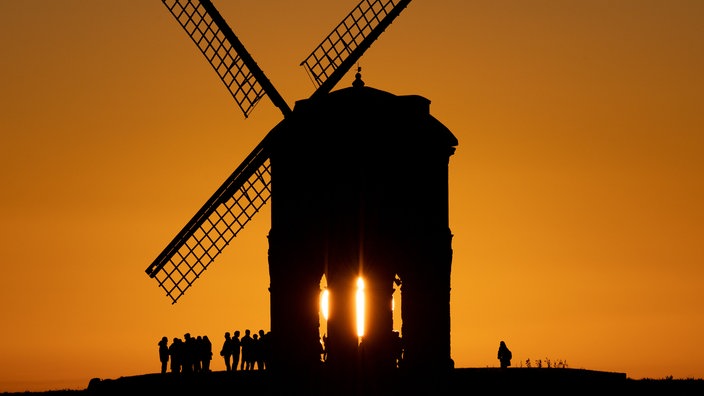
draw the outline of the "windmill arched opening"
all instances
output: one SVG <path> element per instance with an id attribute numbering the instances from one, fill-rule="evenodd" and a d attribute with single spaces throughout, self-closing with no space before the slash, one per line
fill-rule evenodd
<path id="1" fill-rule="evenodd" d="M 327 346 L 326 344 L 327 340 L 328 324 L 330 301 L 330 295 L 325 274 L 323 274 L 320 281 L 320 290 L 319 313 L 319 334 L 322 352 L 321 360 L 325 361 L 327 357 Z"/>
<path id="2" fill-rule="evenodd" d="M 356 332 L 358 339 L 358 343 L 361 343 L 361 339 L 364 337 L 366 326 L 366 320 L 365 316 L 366 310 L 365 282 L 362 276 L 359 276 L 356 281 L 355 302 L 356 326 Z"/>
<path id="3" fill-rule="evenodd" d="M 400 277 L 397 273 L 394 278 L 393 284 L 394 284 L 392 296 L 392 315 L 393 331 L 395 331 L 402 335 L 402 297 L 401 286 L 402 282 Z"/>

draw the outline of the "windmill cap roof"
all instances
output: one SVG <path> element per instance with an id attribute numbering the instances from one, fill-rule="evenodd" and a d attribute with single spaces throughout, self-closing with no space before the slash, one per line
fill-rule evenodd
<path id="1" fill-rule="evenodd" d="M 442 141 L 444 145 L 455 146 L 459 143 L 456 138 L 448 128 L 430 114 L 430 100 L 419 95 L 397 95 L 378 89 L 366 86 L 357 86 L 340 89 L 325 95 L 297 101 L 290 121 L 297 123 L 324 125 L 337 130 L 343 129 L 354 130 L 356 134 L 373 133 L 378 138 L 378 127 L 373 131 L 362 126 L 371 121 L 377 126 L 385 125 L 394 127 L 384 129 L 389 134 L 387 138 L 408 140 L 413 135 L 424 141 L 429 138 L 435 141 Z"/>

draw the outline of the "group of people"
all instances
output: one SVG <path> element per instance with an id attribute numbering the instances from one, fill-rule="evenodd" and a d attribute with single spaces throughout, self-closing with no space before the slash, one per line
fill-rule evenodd
<path id="1" fill-rule="evenodd" d="M 183 340 L 175 336 L 169 346 L 167 336 L 162 337 L 158 344 L 161 367 L 161 373 L 165 374 L 170 363 L 170 369 L 172 373 L 188 373 L 209 372 L 213 353 L 212 344 L 207 335 L 192 337 L 189 333 L 185 333 Z M 257 333 L 252 334 L 247 328 L 242 336 L 239 330 L 224 333 L 224 339 L 220 353 L 225 362 L 226 371 L 237 371 L 239 365 L 239 370 L 243 371 L 252 370 L 266 370 L 270 356 L 270 345 L 271 333 L 260 329 Z M 512 354 L 504 341 L 500 341 L 497 357 L 501 368 L 508 368 L 511 364 Z M 325 343 L 327 337 L 323 336 L 321 343 L 321 360 L 326 361 L 327 350 Z M 399 367 L 402 359 L 402 352 L 398 354 L 394 353 L 397 367 Z M 397 337 L 399 351 L 402 351 L 401 341 L 396 332 L 394 333 Z"/>
<path id="2" fill-rule="evenodd" d="M 209 372 L 213 353 L 213 346 L 208 336 L 200 336 L 193 337 L 187 332 L 182 339 L 175 336 L 170 345 L 167 336 L 162 337 L 158 344 L 161 367 L 161 373 L 166 374 L 169 368 L 172 373 L 190 373 Z M 243 334 L 238 330 L 233 333 L 228 332 L 224 333 L 224 340 L 219 354 L 224 359 L 226 371 L 242 370 L 265 370 L 270 356 L 270 333 L 263 330 L 253 333 L 247 328 Z"/>
<path id="3" fill-rule="evenodd" d="M 185 373 L 210 372 L 210 362 L 212 358 L 212 344 L 207 335 L 192 337 L 190 333 L 186 333 L 183 339 L 175 337 L 169 346 L 167 336 L 162 337 L 158 343 L 161 366 L 161 373 L 165 374 L 170 361 L 170 369 L 172 373 Z"/>
<path id="4" fill-rule="evenodd" d="M 239 330 L 233 331 L 235 333 L 225 332 L 224 339 L 220 353 L 223 358 L 225 363 L 226 371 L 236 371 L 239 364 L 239 370 L 266 370 L 270 355 L 270 345 L 271 333 L 260 329 L 257 333 L 252 334 L 247 328 L 242 336 Z"/>

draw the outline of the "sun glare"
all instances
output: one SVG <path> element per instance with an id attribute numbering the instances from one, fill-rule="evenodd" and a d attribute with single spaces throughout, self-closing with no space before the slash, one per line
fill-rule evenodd
<path id="1" fill-rule="evenodd" d="M 364 336 L 365 325 L 364 321 L 365 317 L 365 304 L 364 285 L 364 281 L 360 276 L 357 280 L 356 303 L 357 327 L 357 334 L 360 338 Z"/>
<path id="2" fill-rule="evenodd" d="M 329 315 L 329 291 L 328 289 L 324 289 L 321 293 L 320 302 L 321 308 L 321 312 L 323 317 L 327 322 Z"/>

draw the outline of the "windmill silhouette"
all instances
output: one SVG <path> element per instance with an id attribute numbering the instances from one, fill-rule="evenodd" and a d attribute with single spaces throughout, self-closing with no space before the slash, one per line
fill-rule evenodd
<path id="1" fill-rule="evenodd" d="M 397 367 L 390 345 L 393 325 L 391 302 L 395 284 L 401 286 L 403 311 L 404 368 L 424 370 L 450 367 L 450 273 L 452 250 L 448 211 L 448 164 L 458 142 L 449 130 L 429 114 L 429 100 L 419 96 L 398 96 L 365 86 L 358 71 L 353 86 L 330 92 L 411 0 L 362 0 L 302 63 L 317 88 L 308 99 L 298 101 L 292 111 L 209 0 L 162 0 L 165 5 L 209 61 L 246 117 L 265 94 L 285 117 L 261 141 L 146 270 L 175 303 L 270 199 L 272 207 L 269 240 L 270 307 L 273 357 L 270 367 L 274 370 L 298 371 L 319 366 L 319 301 L 321 277 L 325 277 L 330 293 L 327 368 L 343 376 L 358 369 L 359 340 L 354 323 L 354 295 L 358 276 L 365 277 L 367 328 L 364 338 L 365 366 L 379 373 Z"/>

